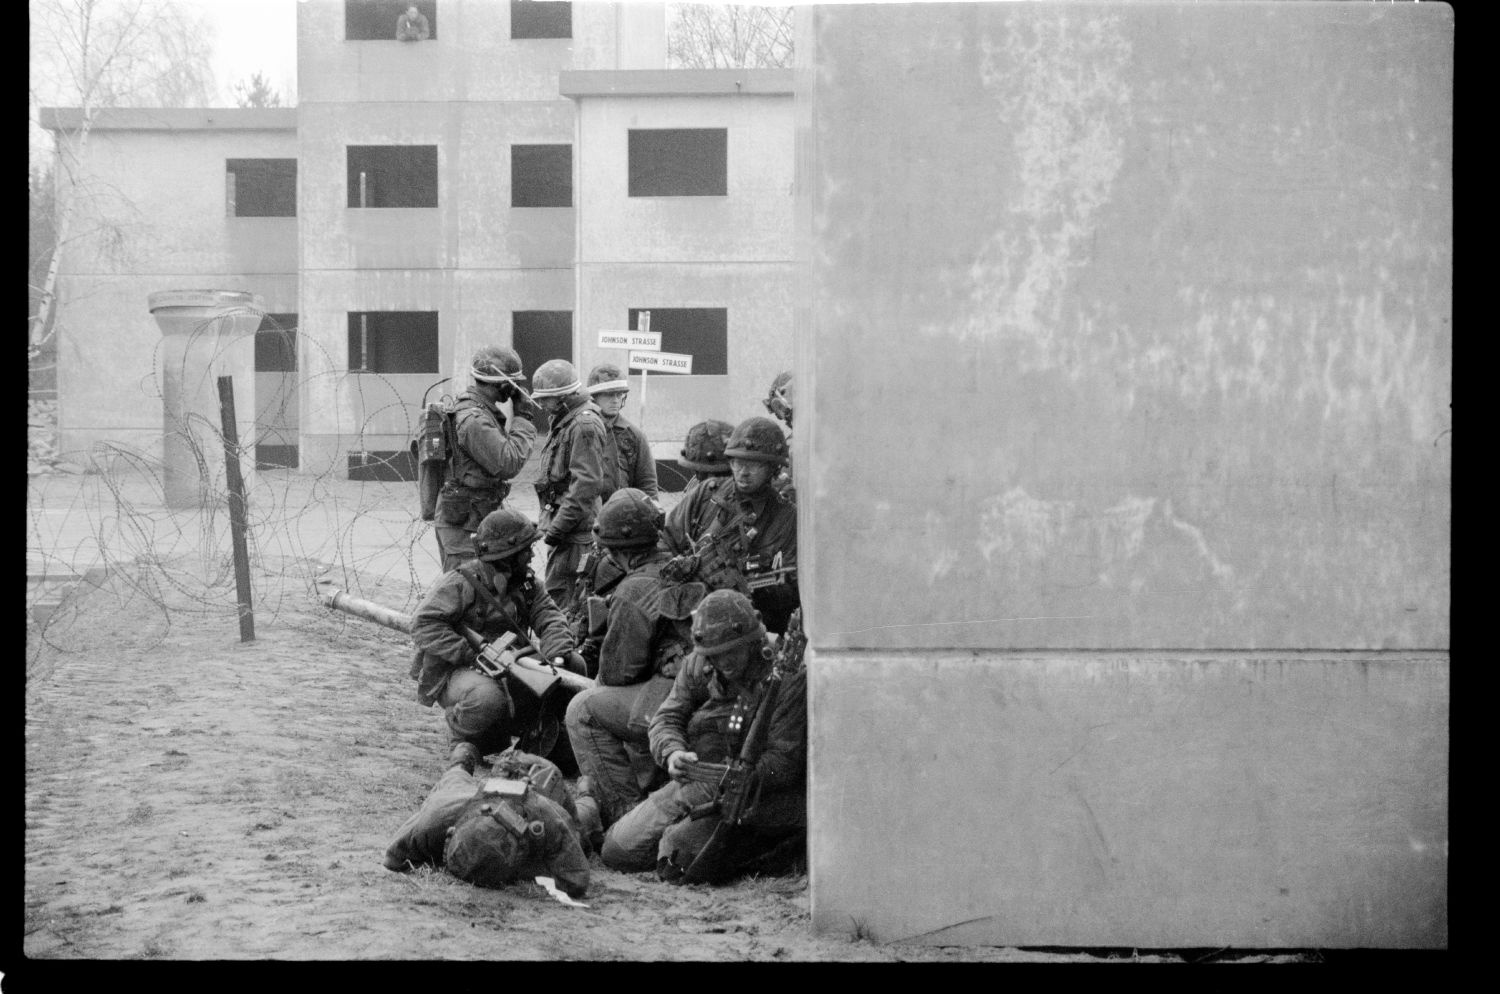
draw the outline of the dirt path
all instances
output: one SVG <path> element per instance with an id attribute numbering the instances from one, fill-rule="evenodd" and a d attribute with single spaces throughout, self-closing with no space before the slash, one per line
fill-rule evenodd
<path id="1" fill-rule="evenodd" d="M 397 633 L 326 611 L 308 595 L 308 564 L 287 562 L 261 598 L 278 610 L 257 622 L 255 642 L 239 643 L 231 574 L 182 561 L 117 572 L 75 594 L 43 632 L 27 633 L 24 954 L 38 958 L 289 959 L 880 960 L 1089 958 L 1003 950 L 918 949 L 811 936 L 806 876 L 753 880 L 722 888 L 671 888 L 646 875 L 616 874 L 597 864 L 586 910 L 559 906 L 532 883 L 485 891 L 428 869 L 405 875 L 385 871 L 380 860 L 391 834 L 437 779 L 445 759 L 440 712 L 417 706 L 405 671 L 409 642 Z M 365 595 L 399 605 L 411 591 L 374 589 Z"/>

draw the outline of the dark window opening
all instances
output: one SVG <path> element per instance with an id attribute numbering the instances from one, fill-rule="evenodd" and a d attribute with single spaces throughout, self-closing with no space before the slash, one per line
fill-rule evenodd
<path id="1" fill-rule="evenodd" d="M 628 195 L 632 197 L 657 196 L 727 196 L 727 129 L 715 129 L 631 129 L 628 133 Z"/>
<path id="2" fill-rule="evenodd" d="M 347 457 L 348 477 L 351 481 L 409 482 L 416 480 L 416 465 L 411 453 L 405 450 L 371 450 L 359 452 L 350 452 Z"/>
<path id="3" fill-rule="evenodd" d="M 397 40 L 397 23 L 410 6 L 416 7 L 419 14 L 425 17 L 429 28 L 429 39 L 436 39 L 438 35 L 437 6 L 436 0 L 345 0 L 346 40 Z"/>
<path id="4" fill-rule="evenodd" d="M 254 345 L 255 372 L 294 372 L 297 368 L 296 338 L 298 315 L 294 313 L 265 314 L 256 334 Z"/>
<path id="5" fill-rule="evenodd" d="M 651 312 L 650 331 L 662 333 L 661 352 L 692 355 L 692 375 L 727 375 L 727 308 L 630 308 L 628 314 L 628 329 L 637 331 L 639 315 L 643 310 Z M 638 371 L 631 371 L 631 375 L 638 375 Z"/>
<path id="6" fill-rule="evenodd" d="M 348 316 L 348 364 L 351 371 L 383 373 L 437 373 L 439 369 L 439 348 L 438 311 L 425 312 L 350 312 Z"/>
<path id="7" fill-rule="evenodd" d="M 512 312 L 512 346 L 521 358 L 523 371 L 528 380 L 539 366 L 549 360 L 559 358 L 572 361 L 573 312 L 567 310 L 555 311 L 532 310 Z"/>
<path id="8" fill-rule="evenodd" d="M 297 159 L 226 159 L 226 195 L 228 216 L 243 217 L 296 217 L 296 193 Z"/>
<path id="9" fill-rule="evenodd" d="M 411 145 L 407 146 L 347 146 L 348 206 L 352 208 L 398 208 L 402 207 L 433 208 L 438 206 L 438 164 L 437 147 L 433 145 Z"/>
<path id="10" fill-rule="evenodd" d="M 513 207 L 572 207 L 572 148 L 570 144 L 553 145 L 511 145 L 511 186 Z"/>
<path id="11" fill-rule="evenodd" d="M 510 0 L 511 39 L 524 39 L 571 38 L 571 3 L 552 0 Z"/>

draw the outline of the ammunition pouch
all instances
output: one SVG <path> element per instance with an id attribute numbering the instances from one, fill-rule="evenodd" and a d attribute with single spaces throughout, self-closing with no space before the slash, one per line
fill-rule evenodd
<path id="1" fill-rule="evenodd" d="M 596 594 L 588 597 L 585 602 L 586 621 L 587 625 L 586 634 L 589 638 L 602 638 L 607 628 L 607 602 L 604 598 Z"/>
<path id="2" fill-rule="evenodd" d="M 439 492 L 436 504 L 436 521 L 452 527 L 461 527 L 470 532 L 475 531 L 485 516 L 499 509 L 509 492 L 509 485 L 501 480 L 493 487 L 483 488 L 464 486 L 449 480 Z"/>

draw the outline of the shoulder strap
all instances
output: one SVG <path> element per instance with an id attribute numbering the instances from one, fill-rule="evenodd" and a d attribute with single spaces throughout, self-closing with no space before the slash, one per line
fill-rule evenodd
<path id="1" fill-rule="evenodd" d="M 504 619 L 519 629 L 519 625 L 513 610 L 508 608 L 482 581 L 477 575 L 473 562 L 465 562 L 458 565 L 457 570 L 469 583 L 481 598 Z"/>

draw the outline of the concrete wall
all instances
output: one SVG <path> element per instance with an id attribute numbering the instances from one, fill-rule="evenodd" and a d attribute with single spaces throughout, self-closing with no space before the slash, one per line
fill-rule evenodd
<path id="1" fill-rule="evenodd" d="M 791 363 L 793 289 L 793 135 L 789 72 L 725 72 L 571 73 L 563 75 L 563 90 L 577 99 L 578 228 L 578 303 L 575 325 L 581 369 L 606 361 L 624 366 L 628 352 L 597 348 L 598 331 L 626 328 L 630 308 L 721 307 L 727 309 L 729 350 L 726 375 L 649 375 L 644 427 L 658 458 L 677 459 L 689 426 L 710 416 L 734 423 L 765 410 L 760 403 L 771 380 Z M 633 128 L 695 128 L 727 128 L 727 196 L 718 197 L 628 197 L 628 131 Z M 624 414 L 640 423 L 642 414 L 638 374 Z M 745 93 L 735 93 L 734 80 L 755 82 Z"/>
<path id="2" fill-rule="evenodd" d="M 90 134 L 72 231 L 81 237 L 63 253 L 58 280 L 58 358 L 59 442 L 61 450 L 84 462 L 100 443 L 122 446 L 153 461 L 161 458 L 162 410 L 159 347 L 161 332 L 146 307 L 149 293 L 170 289 L 242 289 L 263 296 L 271 310 L 297 310 L 297 219 L 226 217 L 226 160 L 232 158 L 295 158 L 297 153 L 292 115 L 283 113 L 284 128 L 243 129 L 246 112 L 231 110 L 105 112 Z"/>
<path id="3" fill-rule="evenodd" d="M 797 477 L 810 658 L 812 903 L 816 927 L 893 941 L 1130 946 L 1446 946 L 1448 660 L 1451 532 L 1452 12 L 1440 4 L 1032 4 L 816 8 L 800 19 L 798 105 L 799 253 L 808 268 L 799 299 Z"/>

